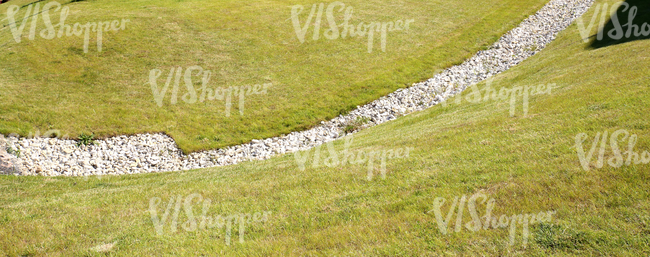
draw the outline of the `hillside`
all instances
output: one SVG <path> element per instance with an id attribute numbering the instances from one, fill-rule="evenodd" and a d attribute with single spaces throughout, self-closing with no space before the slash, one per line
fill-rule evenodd
<path id="1" fill-rule="evenodd" d="M 53 27 L 50 35 L 42 14 L 34 16 L 28 5 L 34 0 L 14 0 L 0 6 L 0 64 L 0 133 L 27 136 L 55 129 L 75 140 L 82 133 L 96 135 L 100 138 L 128 134 L 163 132 L 173 137 L 181 149 L 186 153 L 249 142 L 253 139 L 267 138 L 309 128 L 400 88 L 430 77 L 434 71 L 460 62 L 493 42 L 543 5 L 543 0 L 497 0 L 487 4 L 469 0 L 451 1 L 416 0 L 412 1 L 347 1 L 330 12 L 335 24 L 344 26 L 346 11 L 338 11 L 344 7 L 352 12 L 347 24 L 363 28 L 371 23 L 402 24 L 401 30 L 386 31 L 384 41 L 381 30 L 370 40 L 369 35 L 343 38 L 344 28 L 337 37 L 326 33 L 329 28 L 328 3 L 323 5 L 323 12 L 314 11 L 308 27 L 309 14 L 315 2 L 302 0 L 264 1 L 205 0 L 85 1 L 62 1 L 59 12 L 54 5 L 48 13 Z M 118 21 L 115 28 L 98 32 L 79 30 L 79 36 L 55 29 L 65 7 L 68 11 L 64 24 L 72 28 L 77 24 Z M 12 5 L 23 6 L 12 16 L 17 27 L 12 28 L 8 13 Z M 318 13 L 321 13 L 321 27 L 316 27 Z M 49 2 L 38 2 L 41 12 Z M 157 69 L 157 79 L 150 79 Z M 168 78 L 170 86 L 164 90 Z"/>
<path id="2" fill-rule="evenodd" d="M 650 141 L 648 112 L 650 108 L 650 40 L 638 40 L 592 48 L 596 27 L 589 32 L 592 42 L 584 42 L 577 24 L 573 24 L 543 51 L 490 81 L 476 86 L 482 100 L 476 102 L 476 90 L 469 88 L 456 100 L 367 129 L 348 137 L 348 153 L 400 151 L 402 156 L 386 160 L 384 179 L 380 162 L 376 161 L 369 175 L 367 162 L 326 166 L 325 159 L 346 152 L 346 139 L 320 147 L 319 165 L 315 164 L 315 150 L 231 166 L 171 173 L 91 177 L 0 177 L 0 252 L 4 255 L 148 255 L 213 255 L 259 256 L 278 255 L 431 256 L 448 255 L 477 256 L 588 256 L 592 255 L 643 256 L 650 254 L 650 163 Z M 509 229 L 490 229 L 473 232 L 464 225 L 473 220 L 467 208 L 456 233 L 457 215 L 446 217 L 454 198 L 469 200 L 476 193 L 494 200 L 493 216 L 548 213 L 542 221 L 529 225 L 530 236 L 524 247 L 523 224 L 516 224 L 514 245 L 509 245 Z M 267 215 L 245 226 L 241 244 L 238 224 L 233 224 L 228 237 L 228 227 L 201 229 L 198 221 L 193 232 L 183 202 L 170 201 L 179 198 L 190 202 L 194 216 L 199 216 L 203 209 L 211 216 L 245 213 Z M 488 86 L 495 90 L 534 87 L 541 94 L 530 95 L 526 112 L 523 99 L 516 96 L 512 115 L 510 98 L 496 99 L 484 96 Z M 435 203 L 444 198 L 441 213 L 449 223 L 445 235 L 437 222 Z M 632 150 L 640 155 L 640 161 L 626 164 L 626 152 L 634 134 L 637 138 Z M 616 140 L 604 139 L 604 151 L 600 155 L 599 144 L 592 145 L 605 131 Z M 595 13 L 597 5 L 616 1 L 599 1 L 582 17 L 586 24 Z M 477 211 L 482 217 L 486 212 L 487 204 L 477 200 Z M 176 203 L 180 207 L 176 226 L 172 224 Z M 592 158 L 582 165 L 580 155 L 591 153 Z M 155 223 L 168 218 L 157 235 Z M 611 145 L 619 145 L 618 153 Z M 598 167 L 599 154 L 603 165 Z"/>

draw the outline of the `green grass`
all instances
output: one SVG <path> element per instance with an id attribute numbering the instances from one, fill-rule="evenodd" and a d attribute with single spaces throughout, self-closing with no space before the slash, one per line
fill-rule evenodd
<path id="1" fill-rule="evenodd" d="M 91 33 L 88 53 L 83 53 L 83 38 L 74 36 L 46 40 L 37 35 L 33 42 L 26 38 L 32 23 L 27 24 L 20 44 L 14 41 L 9 27 L 0 27 L 0 117 L 0 134 L 18 133 L 23 136 L 55 129 L 74 138 L 83 133 L 94 133 L 99 138 L 117 135 L 150 132 L 164 132 L 172 136 L 185 153 L 244 143 L 254 139 L 266 138 L 309 128 L 396 90 L 431 77 L 435 71 L 457 64 L 489 45 L 548 1 L 543 0 L 447 1 L 437 0 L 345 1 L 345 5 L 355 8 L 351 24 L 414 19 L 408 31 L 396 31 L 388 33 L 386 52 L 381 52 L 377 35 L 372 53 L 367 52 L 366 38 L 327 39 L 311 40 L 313 26 L 308 30 L 305 43 L 300 44 L 291 21 L 291 6 L 298 3 L 306 7 L 299 19 L 303 25 L 311 5 L 320 1 L 291 0 L 273 1 L 262 0 L 246 1 L 224 0 L 218 1 L 178 0 L 110 1 L 69 2 L 70 13 L 65 24 L 129 19 L 125 30 L 103 33 L 103 52 L 97 52 L 95 35 Z M 171 106 L 169 92 L 161 108 L 155 103 L 151 88 L 147 83 L 150 69 L 160 69 L 164 72 L 157 83 L 161 88 L 172 66 L 186 68 L 195 65 L 213 72 L 208 87 L 214 88 L 273 83 L 267 94 L 246 96 L 242 116 L 235 96 L 230 116 L 226 116 L 224 100 L 190 104 L 181 101 Z M 13 0 L 0 6 L 0 19 L 6 18 L 6 8 L 11 5 L 24 5 L 32 1 Z M 179 97 L 187 92 L 181 80 Z M 50 12 L 55 24 L 60 12 Z M 45 27 L 40 18 L 37 32 Z M 22 19 L 24 9 L 15 17 Z M 337 16 L 337 23 L 342 23 L 343 18 Z M 200 83 L 196 76 L 193 83 Z"/>
<path id="2" fill-rule="evenodd" d="M 225 167 L 173 173 L 82 178 L 0 177 L 0 253 L 10 255 L 96 256 L 169 255 L 195 256 L 200 255 L 260 256 L 277 255 L 383 255 L 439 256 L 443 255 L 486 256 L 647 256 L 650 252 L 650 166 L 646 164 L 583 171 L 573 144 L 577 134 L 586 133 L 593 138 L 597 132 L 625 129 L 639 136 L 636 151 L 650 151 L 650 120 L 646 117 L 650 107 L 650 66 L 649 41 L 641 40 L 595 49 L 582 42 L 576 25 L 572 25 L 542 52 L 496 78 L 492 86 L 497 88 L 556 83 L 552 94 L 531 97 L 528 117 L 523 117 L 520 104 L 514 116 L 509 115 L 509 101 L 441 105 L 356 133 L 351 149 L 383 150 L 414 147 L 409 157 L 388 162 L 386 179 L 366 180 L 367 165 L 311 168 L 308 160 L 305 171 L 300 171 L 293 155 Z M 508 246 L 508 232 L 504 229 L 443 234 L 438 231 L 434 214 L 429 212 L 436 197 L 451 198 L 478 192 L 496 200 L 495 214 L 519 214 L 555 210 L 552 222 L 531 226 L 532 235 L 525 249 L 519 239 L 514 246 Z M 248 226 L 244 244 L 236 242 L 226 246 L 224 228 L 193 232 L 179 231 L 157 236 L 148 211 L 150 198 L 161 197 L 164 206 L 172 196 L 188 196 L 194 192 L 213 201 L 209 215 L 271 211 L 269 222 Z M 97 253 L 91 249 L 109 243 L 116 243 L 108 253 Z M 344 139 L 333 144 L 339 152 L 343 149 Z M 188 219 L 181 212 L 179 223 Z M 604 158 L 613 157 L 608 148 Z"/>

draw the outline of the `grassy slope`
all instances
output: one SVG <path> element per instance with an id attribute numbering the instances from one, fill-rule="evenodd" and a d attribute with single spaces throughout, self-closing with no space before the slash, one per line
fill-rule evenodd
<path id="1" fill-rule="evenodd" d="M 434 71 L 461 62 L 494 40 L 545 4 L 544 0 L 501 0 L 488 3 L 467 0 L 455 1 L 410 0 L 406 1 L 345 1 L 346 5 L 355 8 L 351 23 L 415 19 L 408 32 L 395 31 L 388 34 L 386 52 L 379 51 L 379 38 L 375 38 L 374 52 L 367 54 L 365 38 L 326 40 L 323 36 L 317 41 L 309 40 L 314 29 L 310 27 L 303 45 L 298 41 L 290 20 L 290 5 L 302 4 L 309 8 L 318 1 L 293 0 L 273 1 L 204 1 L 146 0 L 142 1 L 86 1 L 67 4 L 71 11 L 66 24 L 129 18 L 126 30 L 104 33 L 103 52 L 98 53 L 95 46 L 95 37 L 91 35 L 89 52 L 84 54 L 82 38 L 73 36 L 45 40 L 37 36 L 33 42 L 25 38 L 31 24 L 27 24 L 21 44 L 13 41 L 8 26 L 0 30 L 0 44 L 6 44 L 0 52 L 0 134 L 18 133 L 25 136 L 40 130 L 57 129 L 75 138 L 81 133 L 93 132 L 101 136 L 149 132 L 165 132 L 174 137 L 181 148 L 186 152 L 238 144 L 309 128 L 320 121 L 329 119 L 395 90 L 430 77 Z M 238 100 L 234 100 L 230 118 L 225 116 L 224 101 L 207 101 L 203 103 L 170 105 L 169 92 L 161 108 L 155 104 L 148 81 L 149 70 L 157 68 L 165 71 L 157 83 L 162 86 L 171 67 L 187 67 L 197 65 L 213 72 L 210 88 L 274 83 L 267 95 L 246 96 L 244 115 L 238 114 Z M 31 3 L 27 0 L 15 0 L 0 7 L 0 18 L 5 18 L 7 5 Z M 58 21 L 58 12 L 52 12 L 52 20 Z M 180 84 L 179 96 L 185 93 L 184 85 Z M 305 23 L 307 13 L 302 13 L 301 23 Z"/>
<path id="2" fill-rule="evenodd" d="M 554 83 L 560 87 L 551 94 L 532 97 L 529 117 L 522 117 L 520 105 L 514 118 L 508 115 L 508 102 L 500 101 L 435 107 L 356 134 L 353 148 L 378 150 L 409 146 L 415 148 L 409 158 L 389 162 L 387 179 L 366 181 L 366 165 L 299 170 L 292 155 L 233 166 L 185 172 L 85 179 L 77 178 L 4 177 L 0 181 L 0 250 L 9 254 L 96 255 L 90 248 L 101 244 L 117 242 L 111 253 L 118 255 L 192 255 L 220 253 L 231 255 L 318 255 L 434 255 L 451 254 L 474 255 L 580 255 L 647 256 L 650 252 L 650 182 L 649 165 L 626 166 L 616 169 L 609 167 L 586 172 L 581 169 L 574 146 L 574 137 L 583 131 L 593 137 L 599 131 L 625 129 L 639 136 L 636 151 L 650 151 L 650 120 L 646 117 L 650 107 L 649 41 L 639 41 L 593 50 L 581 41 L 574 24 L 543 52 L 496 78 L 496 88 Z M 516 214 L 555 210 L 554 229 L 542 231 L 537 225 L 528 248 L 507 246 L 507 231 L 503 229 L 442 235 L 436 227 L 434 214 L 427 214 L 435 197 L 451 198 L 481 191 L 497 201 L 494 214 Z M 198 193 L 214 201 L 210 215 L 268 210 L 273 211 L 269 224 L 250 226 L 244 244 L 225 245 L 223 229 L 193 233 L 184 231 L 156 236 L 147 210 L 150 197 L 160 197 L 166 202 L 171 196 Z M 337 149 L 342 149 L 342 142 L 336 142 Z"/>

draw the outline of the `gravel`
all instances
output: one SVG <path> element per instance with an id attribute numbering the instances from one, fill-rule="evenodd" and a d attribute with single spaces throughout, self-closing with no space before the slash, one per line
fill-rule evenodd
<path id="1" fill-rule="evenodd" d="M 345 128 L 361 117 L 370 121 L 359 128 L 377 125 L 411 113 L 429 108 L 462 91 L 466 88 L 497 74 L 507 70 L 540 51 L 593 4 L 593 0 L 554 0 L 505 35 L 489 49 L 478 53 L 461 64 L 442 71 L 426 81 L 415 84 L 408 88 L 398 90 L 366 105 L 361 106 L 346 115 L 337 117 L 309 130 L 291 133 L 287 135 L 261 140 L 252 140 L 250 143 L 213 150 L 184 155 L 171 137 L 163 134 L 142 134 L 130 136 L 120 136 L 96 141 L 95 145 L 76 147 L 76 141 L 53 138 L 30 138 L 4 137 L 0 135 L 0 174 L 59 176 L 115 175 L 185 170 L 236 164 L 244 161 L 268 159 L 273 156 L 308 149 L 342 137 L 346 135 Z"/>

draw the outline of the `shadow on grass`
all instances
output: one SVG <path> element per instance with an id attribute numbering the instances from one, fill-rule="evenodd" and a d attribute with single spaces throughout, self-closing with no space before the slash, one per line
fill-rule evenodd
<path id="1" fill-rule="evenodd" d="M 650 1 L 646 0 L 627 0 L 618 7 L 616 12 L 599 32 L 595 36 L 591 36 L 596 38 L 591 42 L 589 49 L 596 49 L 633 41 L 640 40 L 650 39 Z M 611 6 L 607 6 L 604 10 L 601 9 L 598 14 L 593 14 L 599 16 L 603 11 L 611 12 Z"/>

